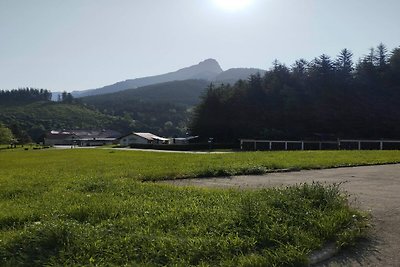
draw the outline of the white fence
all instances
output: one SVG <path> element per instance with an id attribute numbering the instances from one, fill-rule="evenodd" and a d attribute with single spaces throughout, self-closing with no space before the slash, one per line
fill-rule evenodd
<path id="1" fill-rule="evenodd" d="M 400 150 L 400 140 L 346 140 L 346 139 L 334 141 L 306 141 L 304 140 L 300 141 L 278 140 L 267 140 L 245 139 L 240 139 L 240 146 L 241 150 L 328 150 L 326 149 L 335 150 L 386 150 L 393 149 Z"/>

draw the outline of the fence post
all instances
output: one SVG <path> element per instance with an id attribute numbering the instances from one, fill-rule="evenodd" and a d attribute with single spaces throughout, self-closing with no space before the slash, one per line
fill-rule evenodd
<path id="1" fill-rule="evenodd" d="M 301 146 L 301 150 L 304 150 L 304 141 L 302 141 Z"/>
<path id="2" fill-rule="evenodd" d="M 380 141 L 380 150 L 383 150 L 383 141 Z"/>

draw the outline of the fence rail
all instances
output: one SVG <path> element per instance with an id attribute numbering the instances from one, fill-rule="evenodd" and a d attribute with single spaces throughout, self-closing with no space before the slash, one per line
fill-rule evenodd
<path id="1" fill-rule="evenodd" d="M 289 140 L 267 140 L 245 139 L 240 139 L 240 149 L 243 150 L 312 150 L 371 150 L 400 149 L 400 140 L 369 140 L 361 139 L 363 140 L 349 139 L 339 139 L 336 141 L 311 141 L 301 140 L 297 141 Z"/>

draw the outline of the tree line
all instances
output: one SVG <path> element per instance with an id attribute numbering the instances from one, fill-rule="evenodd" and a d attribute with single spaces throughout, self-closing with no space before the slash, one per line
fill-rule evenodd
<path id="1" fill-rule="evenodd" d="M 32 88 L 26 87 L 28 88 L 23 88 L 8 90 L 0 90 L 0 104 L 7 105 L 12 105 L 27 104 L 36 102 L 41 101 L 51 101 L 52 97 L 52 92 L 46 89 L 40 89 Z M 58 94 L 57 99 L 58 102 L 71 103 L 77 102 L 72 95 L 72 94 L 65 91 L 61 92 L 63 93 Z"/>
<path id="2" fill-rule="evenodd" d="M 52 93 L 48 90 L 44 89 L 26 88 L 19 88 L 21 89 L 5 90 L 0 90 L 0 104 L 3 105 L 7 105 L 24 104 L 31 103 L 39 101 L 50 101 L 52 96 Z"/>
<path id="3" fill-rule="evenodd" d="M 76 101 L 72 95 L 71 93 L 66 93 L 68 92 L 64 91 L 60 94 L 58 94 L 57 99 L 58 102 L 62 102 L 71 104 L 72 103 L 76 102 Z"/>
<path id="4" fill-rule="evenodd" d="M 400 138 L 400 48 L 395 49 L 389 53 L 385 45 L 381 44 L 354 63 L 352 51 L 344 48 L 335 59 L 324 54 L 308 62 L 302 58 L 289 67 L 277 61 L 273 62 L 273 67 L 263 75 L 251 75 L 247 81 L 242 80 L 232 85 L 221 85 L 217 86 L 210 84 L 202 98 L 201 103 L 195 108 L 190 125 L 191 133 L 206 138 L 212 137 L 218 141 L 234 141 L 241 138 L 278 139 L 325 139 L 348 138 Z"/>

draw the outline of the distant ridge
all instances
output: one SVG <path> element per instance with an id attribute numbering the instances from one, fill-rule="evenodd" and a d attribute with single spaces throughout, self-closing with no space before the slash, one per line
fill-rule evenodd
<path id="1" fill-rule="evenodd" d="M 141 78 L 131 79 L 124 81 L 118 82 L 114 84 L 102 87 L 102 88 L 88 90 L 82 91 L 73 91 L 72 94 L 75 97 L 82 97 L 86 96 L 104 94 L 116 92 L 128 89 L 132 89 L 149 85 L 167 82 L 172 81 L 178 81 L 194 79 L 198 79 L 209 80 L 223 72 L 218 62 L 214 59 L 207 59 L 195 65 L 181 69 L 177 71 L 159 75 Z"/>
<path id="2" fill-rule="evenodd" d="M 196 105 L 200 100 L 200 96 L 206 89 L 209 82 L 205 80 L 191 79 L 192 80 L 174 81 L 149 85 L 133 89 L 129 89 L 107 94 L 95 95 L 83 97 L 81 99 L 84 103 L 95 106 L 97 108 L 106 109 L 110 106 L 139 101 L 145 101 L 149 103 L 160 103 L 158 102 L 171 103 L 180 105 L 191 106 Z"/>
<path id="3" fill-rule="evenodd" d="M 79 98 L 89 96 L 99 95 L 113 93 L 129 89 L 134 89 L 146 86 L 168 82 L 190 80 L 204 80 L 209 82 L 222 83 L 234 83 L 241 79 L 247 79 L 252 74 L 259 73 L 264 74 L 266 70 L 251 68 L 234 68 L 223 71 L 216 59 L 209 58 L 197 64 L 164 74 L 121 81 L 114 84 L 105 86 L 100 88 L 80 91 L 73 91 L 71 94 L 75 97 Z M 60 92 L 53 92 L 53 100 L 56 100 Z"/>
<path id="4" fill-rule="evenodd" d="M 228 83 L 232 84 L 238 81 L 239 80 L 246 80 L 250 77 L 248 76 L 259 73 L 260 75 L 264 75 L 266 71 L 261 69 L 253 68 L 231 68 L 219 74 L 215 77 L 214 76 L 214 81 L 218 83 Z"/>

